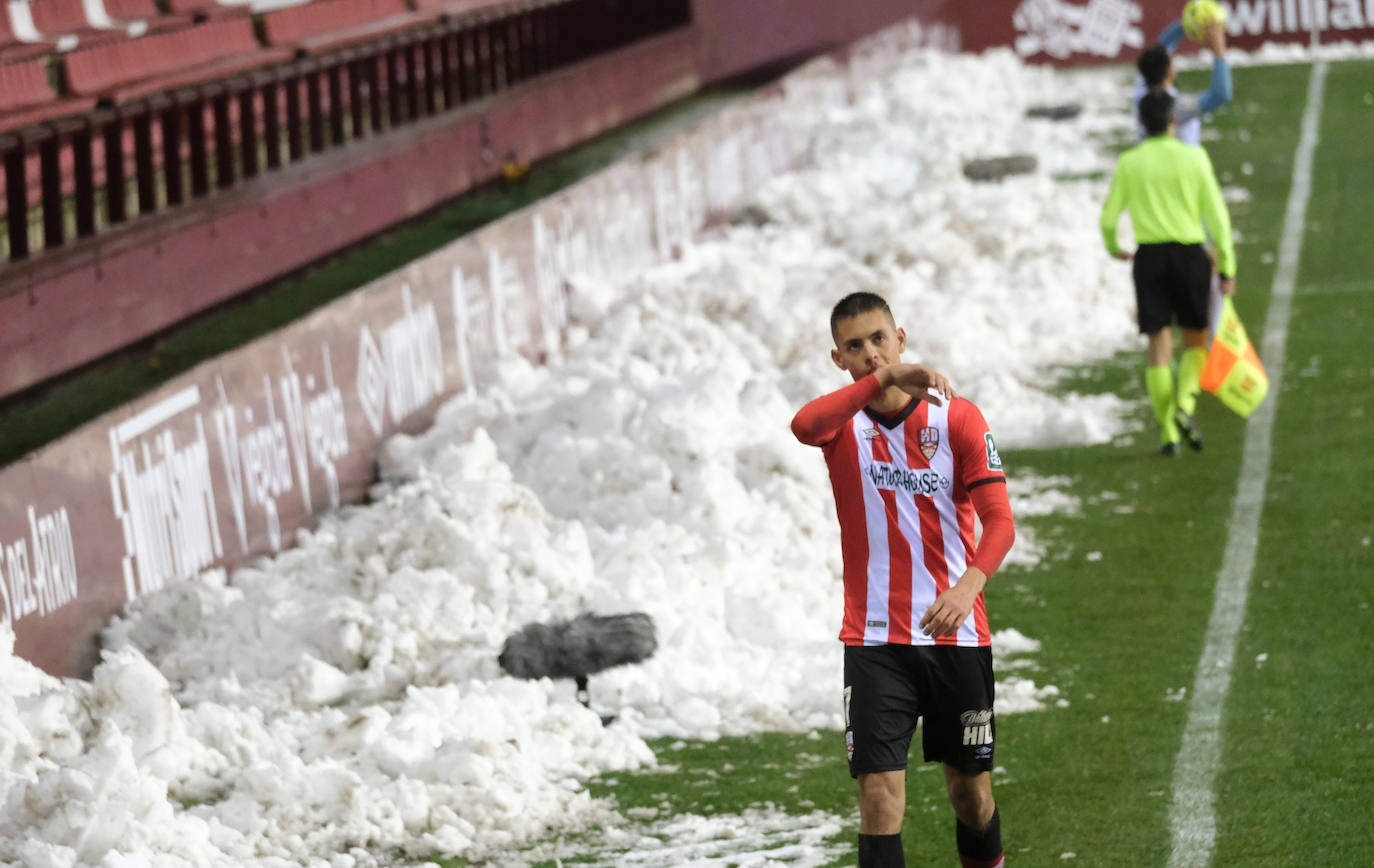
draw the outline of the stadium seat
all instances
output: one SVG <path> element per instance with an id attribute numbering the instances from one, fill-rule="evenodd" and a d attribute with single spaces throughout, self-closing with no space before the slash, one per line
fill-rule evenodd
<path id="1" fill-rule="evenodd" d="M 199 16 L 220 17 L 242 14 L 256 14 L 292 6 L 301 5 L 312 0 L 167 0 L 170 8 L 175 12 L 193 12 Z"/>
<path id="2" fill-rule="evenodd" d="M 80 37 L 83 31 L 93 30 L 87 20 L 82 0 L 32 0 L 26 4 L 37 32 L 48 38 L 53 38 L 70 35 Z"/>
<path id="3" fill-rule="evenodd" d="M 445 16 L 454 17 L 480 12 L 484 10 L 515 5 L 509 0 L 416 0 L 416 9 Z"/>
<path id="4" fill-rule="evenodd" d="M 379 37 L 430 20 L 433 16 L 411 12 L 404 0 L 317 0 L 311 3 L 271 11 L 261 15 L 267 42 L 272 46 L 292 47 L 304 53 L 313 53 Z"/>
<path id="5" fill-rule="evenodd" d="M 120 103 L 163 90 L 216 78 L 289 59 L 291 51 L 278 49 L 264 49 L 258 44 L 250 17 L 236 17 L 211 21 L 191 27 L 71 52 L 66 57 L 66 81 L 71 92 L 80 96 L 96 97 Z"/>
<path id="6" fill-rule="evenodd" d="M 22 0 L 7 0 L 5 7 L 4 23 L 7 27 L 8 49 L 5 53 L 5 59 L 13 59 L 23 55 L 32 56 L 56 50 L 62 51 L 74 48 L 78 41 L 76 35 L 46 34 L 39 30 L 34 20 L 31 4 Z"/>
<path id="7" fill-rule="evenodd" d="M 216 0 L 167 0 L 167 7 L 173 14 L 196 13 L 208 13 L 213 14 L 221 4 Z"/>
<path id="8" fill-rule="evenodd" d="M 53 47 L 45 43 L 34 44 L 22 42 L 16 34 L 12 25 L 8 7 L 0 15 L 0 62 L 11 62 L 44 54 Z"/>
<path id="9" fill-rule="evenodd" d="M 55 43 L 61 43 L 65 40 L 75 40 L 75 46 L 86 47 L 100 43 L 141 36 L 150 31 L 175 26 L 187 26 L 190 22 L 188 17 L 162 16 L 150 0 L 141 3 L 126 0 L 119 15 L 112 14 L 108 4 L 102 0 L 28 0 L 27 6 L 36 31 Z"/>
<path id="10" fill-rule="evenodd" d="M 50 102 L 57 100 L 57 94 L 51 89 L 45 60 L 41 58 L 22 62 L 0 65 L 0 111 L 7 111 L 39 103 Z"/>
<path id="11" fill-rule="evenodd" d="M 144 20 L 151 24 L 155 21 L 168 17 L 159 8 L 153 0 L 104 0 L 103 5 L 106 14 L 112 19 L 117 21 Z M 86 0 L 86 5 L 89 10 L 98 5 L 101 0 Z"/>
<path id="12" fill-rule="evenodd" d="M 144 33 L 192 25 L 194 19 L 189 15 L 164 13 L 153 0 L 79 0 L 85 11 L 88 26 L 98 30 L 124 30 L 129 36 L 136 37 Z"/>
<path id="13" fill-rule="evenodd" d="M 17 62 L 0 64 L 0 131 L 8 131 L 42 121 L 88 110 L 96 101 L 88 98 L 62 99 L 51 89 L 46 58 L 36 58 Z"/>
<path id="14" fill-rule="evenodd" d="M 312 0 L 219 0 L 219 2 L 232 5 L 237 4 L 248 5 L 254 13 L 260 14 L 280 9 L 302 5 Z"/>

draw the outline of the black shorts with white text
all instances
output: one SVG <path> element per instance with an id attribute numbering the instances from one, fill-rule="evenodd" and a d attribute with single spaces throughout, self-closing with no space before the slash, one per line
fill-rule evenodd
<path id="1" fill-rule="evenodd" d="M 923 757 L 926 762 L 941 762 L 969 775 L 993 768 L 995 726 L 992 657 L 990 647 L 887 645 L 845 647 L 844 665 L 845 738 L 851 776 L 906 769 L 911 740 L 920 717 L 922 724 Z"/>

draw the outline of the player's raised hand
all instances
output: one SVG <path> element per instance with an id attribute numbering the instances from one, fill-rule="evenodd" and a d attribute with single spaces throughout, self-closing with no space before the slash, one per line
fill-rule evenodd
<path id="1" fill-rule="evenodd" d="M 898 363 L 889 367 L 893 384 L 916 398 L 929 401 L 937 406 L 942 405 L 943 401 L 957 397 L 947 378 L 943 375 L 926 366 L 918 364 Z"/>
<path id="2" fill-rule="evenodd" d="M 1226 48 L 1226 35 L 1225 24 L 1214 22 L 1206 27 L 1203 33 L 1202 43 L 1217 57 L 1224 55 Z"/>
<path id="3" fill-rule="evenodd" d="M 1223 296 L 1231 296 L 1235 291 L 1235 277 L 1223 277 L 1219 279 L 1218 288 L 1220 292 Z"/>

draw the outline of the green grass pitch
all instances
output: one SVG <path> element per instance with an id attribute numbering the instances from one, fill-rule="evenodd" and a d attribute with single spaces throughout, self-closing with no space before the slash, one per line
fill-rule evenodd
<path id="1" fill-rule="evenodd" d="M 1374 62 L 1331 63 L 1280 390 L 1266 399 L 1279 401 L 1257 559 L 1223 722 L 1222 765 L 1216 785 L 1218 838 L 1214 866 L 1358 865 L 1374 848 L 1374 693 L 1369 674 L 1374 592 L 1374 256 L 1369 247 L 1374 218 Z M 1009 866 L 1165 865 L 1169 854 L 1171 782 L 1239 475 L 1245 422 L 1205 395 L 1198 414 L 1210 442 L 1206 452 L 1167 462 L 1156 457 L 1150 435 L 1098 447 L 1011 452 L 1005 458 L 1009 470 L 1069 476 L 1084 507 L 1081 515 L 1025 518 L 1052 553 L 1036 569 L 999 573 L 988 592 L 993 629 L 1012 626 L 1043 642 L 1035 680 L 1061 687 L 1069 705 L 1005 718 L 999 727 L 998 772 L 994 778 Z M 825 732 L 818 738 L 772 734 L 711 742 L 656 742 L 660 763 L 675 770 L 593 780 L 590 790 L 635 816 L 738 814 L 762 805 L 800 815 L 819 810 L 845 818 L 834 866 L 852 865 L 857 819 L 855 787 L 846 774 L 841 733 Z M 1224 186 L 1244 186 L 1253 196 L 1230 207 L 1240 239 L 1237 307 L 1257 347 L 1262 339 L 1311 66 L 1293 65 L 1234 69 L 1236 100 L 1208 123 L 1218 136 L 1206 142 Z M 956 865 L 952 819 L 937 770 L 912 764 L 904 840 L 909 865 Z M 1142 425 L 1150 419 L 1138 353 L 1065 375 L 1066 389 L 1116 391 L 1137 401 Z M 616 849 L 589 830 L 583 861 L 613 860 Z M 1205 87 L 1204 73 L 1186 74 L 1184 90 Z"/>

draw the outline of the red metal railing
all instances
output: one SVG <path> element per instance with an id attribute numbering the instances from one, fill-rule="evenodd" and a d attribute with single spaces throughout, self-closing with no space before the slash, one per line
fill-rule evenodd
<path id="1" fill-rule="evenodd" d="M 24 260 L 119 227 L 143 215 L 158 213 L 245 183 L 282 166 L 307 161 L 355 140 L 383 134 L 495 95 L 526 80 L 690 23 L 691 0 L 540 0 L 465 11 L 463 4 L 448 4 L 457 13 L 432 18 L 372 40 L 339 46 L 318 42 L 291 61 L 238 72 L 231 76 L 151 93 L 74 116 L 39 123 L 0 136 L 5 206 L 4 260 Z"/>

